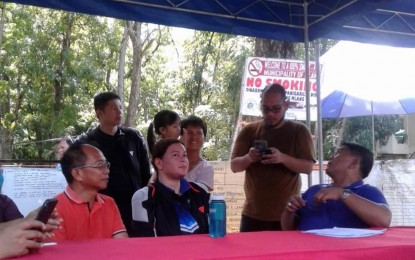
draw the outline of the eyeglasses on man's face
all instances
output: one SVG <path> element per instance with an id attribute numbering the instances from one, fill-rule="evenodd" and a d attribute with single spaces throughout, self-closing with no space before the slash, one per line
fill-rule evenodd
<path id="1" fill-rule="evenodd" d="M 268 113 L 270 112 L 275 113 L 279 113 L 283 107 L 284 104 L 280 104 L 282 105 L 276 105 L 271 107 L 263 105 L 261 105 L 261 109 L 263 113 Z"/>
<path id="2" fill-rule="evenodd" d="M 101 161 L 99 162 L 98 162 L 92 165 L 85 165 L 77 167 L 74 167 L 74 169 L 90 168 L 94 168 L 101 169 L 108 168 L 109 170 L 110 166 L 110 162 L 105 161 Z"/>

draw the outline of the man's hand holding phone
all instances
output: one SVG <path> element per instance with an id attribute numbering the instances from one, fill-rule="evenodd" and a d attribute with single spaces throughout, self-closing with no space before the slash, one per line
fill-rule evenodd
<path id="1" fill-rule="evenodd" d="M 270 154 L 272 153 L 271 149 L 268 148 L 267 141 L 265 140 L 254 140 L 254 148 L 258 151 L 262 158 L 264 154 Z"/>
<path id="2" fill-rule="evenodd" d="M 27 215 L 26 219 L 34 219 L 41 222 L 45 224 L 44 229 L 39 231 L 45 232 L 45 234 L 49 237 L 53 236 L 52 235 L 52 231 L 59 228 L 62 220 L 60 219 L 58 214 L 55 208 L 58 201 L 54 198 L 50 199 L 47 199 L 40 208 L 36 209 Z"/>
<path id="3" fill-rule="evenodd" d="M 53 199 L 47 199 L 40 208 L 36 215 L 35 220 L 41 221 L 42 223 L 47 224 L 47 223 L 49 219 L 52 215 L 53 211 L 56 206 L 58 202 L 56 198 L 51 198 Z"/>
<path id="4" fill-rule="evenodd" d="M 270 147 L 268 149 L 267 140 L 254 140 L 254 150 L 256 155 L 256 159 L 253 161 L 261 161 L 261 163 L 267 164 L 271 163 L 269 160 L 271 159 L 267 156 L 265 155 L 271 154 L 273 153 Z M 266 161 L 267 159 L 268 161 Z"/>

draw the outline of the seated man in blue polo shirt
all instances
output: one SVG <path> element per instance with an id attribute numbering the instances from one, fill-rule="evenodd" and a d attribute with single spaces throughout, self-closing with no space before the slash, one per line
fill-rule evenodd
<path id="1" fill-rule="evenodd" d="M 288 202 L 286 207 L 281 216 L 282 230 L 289 230 L 297 229 L 301 230 L 320 229 L 337 227 L 350 228 L 389 227 L 391 220 L 391 212 L 383 195 L 377 188 L 364 183 L 363 179 L 367 177 L 372 168 L 374 159 L 372 152 L 360 145 L 352 143 L 343 143 L 335 155 L 328 163 L 326 172 L 333 180 L 333 184 L 321 184 L 310 187 L 302 196 L 292 196 Z"/>

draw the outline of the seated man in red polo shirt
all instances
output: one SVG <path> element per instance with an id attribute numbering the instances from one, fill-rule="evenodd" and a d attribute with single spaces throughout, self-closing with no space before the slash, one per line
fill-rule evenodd
<path id="1" fill-rule="evenodd" d="M 60 217 L 64 220 L 61 224 L 61 229 L 55 230 L 54 235 L 51 240 L 97 239 L 102 238 L 124 238 L 128 237 L 125 227 L 123 223 L 118 209 L 114 201 L 111 197 L 98 193 L 98 191 L 105 189 L 107 186 L 109 175 L 109 164 L 100 150 L 90 145 L 84 144 L 73 144 L 65 153 L 61 161 L 62 171 L 68 183 L 64 192 L 57 195 L 58 203 L 56 207 Z"/>

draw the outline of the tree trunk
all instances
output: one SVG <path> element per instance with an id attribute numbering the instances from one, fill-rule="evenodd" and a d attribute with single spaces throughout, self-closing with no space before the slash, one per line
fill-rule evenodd
<path id="1" fill-rule="evenodd" d="M 10 113 L 10 92 L 8 88 L 7 91 L 4 95 L 2 99 L 0 101 L 0 119 L 1 117 L 0 123 L 1 121 L 0 128 L 0 159 L 11 159 L 12 157 L 12 147 L 13 141 L 11 138 L 11 134 L 7 126 L 4 126 L 4 122 L 3 121 L 5 117 L 6 113 Z"/>
<path id="2" fill-rule="evenodd" d="M 17 87 L 14 89 L 19 92 L 17 98 L 15 102 L 15 106 L 12 111 L 11 103 L 10 98 L 11 100 L 11 95 L 9 87 L 6 89 L 5 98 L 0 100 L 0 145 L 0 159 L 12 159 L 12 147 L 14 142 L 13 137 L 14 130 L 14 126 L 17 121 L 19 117 L 19 111 L 22 105 L 23 100 L 24 96 L 24 92 L 19 89 L 21 88 Z M 8 113 L 8 119 L 6 122 L 5 117 Z M 19 82 L 16 84 L 18 85 L 21 83 Z"/>
<path id="3" fill-rule="evenodd" d="M 203 55 L 202 60 L 200 67 L 200 68 L 197 72 L 195 91 L 195 95 L 192 102 L 192 114 L 196 113 L 195 112 L 196 107 L 201 103 L 202 87 L 203 73 L 206 67 L 207 59 L 210 53 L 210 51 L 215 33 L 213 31 L 210 35 L 209 40 L 207 46 L 204 50 L 206 51 Z"/>
<path id="4" fill-rule="evenodd" d="M 140 89 L 141 70 L 142 54 L 141 27 L 141 23 L 135 21 L 131 27 L 130 25 L 128 31 L 130 38 L 132 42 L 133 52 L 133 65 L 131 85 L 130 95 L 125 124 L 127 126 L 133 126 L 136 116 L 137 111 L 138 99 L 140 95 L 139 91 Z M 131 21 L 126 23 L 132 23 Z"/>
<path id="5" fill-rule="evenodd" d="M 2 97 L 0 100 L 0 159 L 12 159 L 11 153 L 12 141 L 10 132 L 4 125 L 5 114 L 10 112 L 10 92 L 8 88 L 6 93 L 2 93 Z M 4 30 L 6 3 L 2 2 L 0 25 L 0 56 L 1 58 L 2 46 L 2 39 Z M 3 80 L 3 75 L 4 74 L 0 73 L 0 79 Z"/>
<path id="6" fill-rule="evenodd" d="M 2 41 L 4 30 L 5 17 L 6 3 L 4 2 L 2 2 L 2 6 L 0 22 L 0 56 L 1 58 L 2 45 Z"/>
<path id="7" fill-rule="evenodd" d="M 118 85 L 117 83 L 118 94 L 120 97 L 123 110 L 125 105 L 124 100 L 125 100 L 124 93 L 124 88 L 125 68 L 125 61 L 126 51 L 128 44 L 128 23 L 126 23 L 124 29 L 123 37 L 122 37 L 120 49 L 120 53 L 118 67 Z"/>
<path id="8" fill-rule="evenodd" d="M 112 85 L 110 81 L 111 77 L 112 70 L 110 66 L 107 66 L 106 75 L 105 85 L 107 86 L 107 90 L 110 91 L 114 91 L 115 89 L 113 85 Z M 108 59 L 112 58 L 114 54 L 114 53 L 112 50 L 110 54 L 108 57 Z"/>
<path id="9" fill-rule="evenodd" d="M 34 140 L 30 140 L 30 136 L 29 135 L 29 140 L 32 141 L 40 140 L 44 140 L 42 126 L 38 123 L 40 122 L 36 122 L 34 125 L 34 129 L 33 129 L 35 133 L 36 139 Z M 37 154 L 37 158 L 42 158 L 42 153 L 44 149 L 43 148 L 43 142 L 35 142 Z"/>
<path id="10" fill-rule="evenodd" d="M 280 41 L 271 40 L 269 39 L 255 38 L 255 48 L 254 55 L 258 57 L 277 58 L 282 58 L 286 59 L 293 58 L 295 55 L 295 43 Z"/>
<path id="11" fill-rule="evenodd" d="M 336 147 L 340 147 L 341 144 L 344 138 L 343 139 L 344 132 L 346 128 L 347 122 L 347 118 L 343 118 L 341 121 L 341 126 L 339 130 L 338 138 L 336 143 Z"/>
<path id="12" fill-rule="evenodd" d="M 74 14 L 67 14 L 65 18 L 67 20 L 66 24 L 67 26 L 63 36 L 61 48 L 59 64 L 57 69 L 55 73 L 54 88 L 55 92 L 54 109 L 54 116 L 58 116 L 62 108 L 63 96 L 63 84 L 64 86 L 63 72 L 65 68 L 65 60 L 70 48 L 72 30 L 75 18 Z"/>

